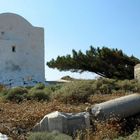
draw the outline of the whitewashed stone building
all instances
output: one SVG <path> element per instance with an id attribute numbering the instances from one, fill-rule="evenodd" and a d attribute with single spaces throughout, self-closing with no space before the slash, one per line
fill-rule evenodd
<path id="1" fill-rule="evenodd" d="M 36 83 L 45 81 L 44 62 L 44 29 L 39 27 L 35 27 L 33 26 L 26 20 L 22 17 L 18 15 L 11 13 L 2 13 L 4 14 L 0 14 L 0 83 L 13 87 L 14 86 L 26 86 L 33 85 Z"/>

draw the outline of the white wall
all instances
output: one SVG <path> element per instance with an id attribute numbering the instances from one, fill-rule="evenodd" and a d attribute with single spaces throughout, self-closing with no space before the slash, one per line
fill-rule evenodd
<path id="1" fill-rule="evenodd" d="M 13 86 L 17 86 L 21 85 L 22 86 L 31 85 L 37 82 L 43 82 L 45 81 L 44 62 L 44 32 L 43 28 L 35 27 L 34 27 L 22 17 L 15 14 L 7 13 L 3 14 L 0 14 L 0 83 L 4 83 L 4 84 Z M 15 52 L 13 52 L 13 47 L 15 47 Z"/>

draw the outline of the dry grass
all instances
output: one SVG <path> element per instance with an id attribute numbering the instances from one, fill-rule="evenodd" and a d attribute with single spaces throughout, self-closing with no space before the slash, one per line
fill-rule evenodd
<path id="1" fill-rule="evenodd" d="M 12 102 L 2 102 L 1 100 L 0 105 L 0 132 L 6 134 L 11 137 L 15 140 L 25 139 L 25 136 L 37 122 L 39 122 L 44 116 L 45 115 L 53 111 L 59 110 L 57 111 L 72 112 L 78 112 L 83 111 L 86 105 L 81 105 L 78 107 L 75 105 L 63 104 L 59 102 L 55 101 L 49 103 L 45 102 L 29 101 L 25 101 L 19 104 Z"/>
<path id="2" fill-rule="evenodd" d="M 81 104 L 65 104 L 57 101 L 47 102 L 28 101 L 24 101 L 20 103 L 8 102 L 4 102 L 0 99 L 0 132 L 7 135 L 13 139 L 14 140 L 25 140 L 28 133 L 33 127 L 36 123 L 40 121 L 44 116 L 45 115 L 53 111 L 70 112 L 78 112 L 85 111 L 85 109 L 89 104 L 89 106 L 92 104 L 97 103 L 118 97 L 122 96 L 122 94 L 116 94 L 112 95 L 95 95 L 90 98 L 91 101 L 89 103 Z M 98 123 L 96 126 L 96 131 L 91 130 L 86 132 L 83 137 L 83 134 L 79 134 L 76 140 L 99 140 L 103 139 L 107 137 L 111 139 L 114 137 L 119 135 L 123 128 L 123 124 L 124 126 L 127 124 L 120 122 L 122 123 L 115 121 L 110 121 L 112 122 L 104 123 Z"/>
<path id="3" fill-rule="evenodd" d="M 109 100 L 113 99 L 127 95 L 124 93 L 115 93 L 113 94 L 95 94 L 90 96 L 89 98 L 89 102 L 92 104 L 104 102 Z"/>

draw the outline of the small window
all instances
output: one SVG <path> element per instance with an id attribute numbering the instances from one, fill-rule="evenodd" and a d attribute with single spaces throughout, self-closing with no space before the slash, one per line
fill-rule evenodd
<path id="1" fill-rule="evenodd" d="M 16 52 L 16 47 L 14 46 L 12 46 L 12 52 Z"/>
<path id="2" fill-rule="evenodd" d="M 2 30 L 1 35 L 4 35 L 5 32 L 3 31 Z"/>

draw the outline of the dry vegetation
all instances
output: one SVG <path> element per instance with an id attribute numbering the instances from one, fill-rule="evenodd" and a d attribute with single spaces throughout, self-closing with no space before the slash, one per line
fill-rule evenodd
<path id="1" fill-rule="evenodd" d="M 44 100 L 38 100 L 38 98 L 26 98 L 26 95 L 20 102 L 15 99 L 15 94 L 14 96 L 15 102 L 14 100 L 10 101 L 7 99 L 11 100 L 11 96 L 7 98 L 8 93 L 13 94 L 10 90 L 10 93 L 9 90 L 5 92 L 5 89 L 1 88 L 1 94 L 3 95 L 0 99 L 0 132 L 9 136 L 14 140 L 25 140 L 31 130 L 35 124 L 41 120 L 45 115 L 53 111 L 57 110 L 63 112 L 78 112 L 85 111 L 86 107 L 91 105 L 105 101 L 125 95 L 128 91 L 128 87 L 123 83 L 121 86 L 121 90 L 115 87 L 116 91 L 110 92 L 110 84 L 113 85 L 114 81 L 109 81 L 108 88 L 104 81 L 97 83 L 97 81 L 93 82 L 89 81 L 83 84 L 79 82 L 74 85 L 78 87 L 73 87 L 73 84 L 68 83 L 62 86 L 58 85 L 54 87 L 52 86 L 48 88 L 41 85 L 34 87 L 30 89 L 27 89 L 29 94 L 34 97 L 33 94 L 35 90 L 43 90 L 43 98 L 46 93 L 50 92 L 50 99 Z M 124 120 L 115 121 L 113 120 L 108 122 L 100 123 L 96 123 L 94 122 L 96 127 L 93 127 L 92 129 L 85 132 L 79 132 L 77 137 L 74 139 L 79 140 L 99 140 L 107 138 L 112 139 L 119 136 L 123 136 L 127 135 L 131 133 L 140 126 L 139 116 L 135 116 L 134 118 L 128 118 Z M 139 90 L 134 81 L 129 81 L 134 84 L 134 89 L 131 85 L 131 93 L 135 89 Z M 73 95 L 78 94 L 82 96 L 84 94 L 83 98 L 79 98 Z M 65 95 L 67 100 L 72 99 L 71 102 L 65 102 Z M 93 90 L 89 89 L 90 86 L 95 90 L 93 95 Z M 63 98 L 59 97 L 60 94 L 62 94 Z M 85 93 L 87 91 L 88 95 L 87 97 Z M 101 91 L 104 91 L 104 94 L 101 94 Z M 129 83 L 125 81 L 126 84 L 131 84 Z M 105 86 L 103 87 L 103 82 Z M 88 89 L 86 88 L 88 84 Z M 84 98 L 87 98 L 86 101 Z M 74 88 L 72 90 L 68 90 Z M 75 97 L 77 98 L 79 99 L 75 99 Z M 127 89 L 123 88 L 126 87 Z M 96 89 L 95 87 L 96 84 Z M 85 91 L 83 92 L 80 91 Z M 48 98 L 48 93 L 47 96 Z"/>
<path id="2" fill-rule="evenodd" d="M 29 101 L 25 101 L 21 103 L 16 103 L 8 101 L 9 102 L 2 102 L 1 100 L 0 105 L 0 132 L 6 134 L 15 140 L 25 140 L 27 135 L 36 123 L 40 121 L 46 114 L 57 110 L 63 112 L 78 112 L 85 111 L 85 108 L 91 103 L 79 104 L 78 107 L 75 103 L 75 105 L 65 104 L 61 102 L 55 101 L 47 103 L 48 102 Z M 88 131 L 85 136 L 84 134 L 84 139 L 87 139 L 92 140 L 96 139 L 99 140 L 105 138 L 103 137 L 108 137 L 112 138 L 118 135 L 121 130 L 120 124 L 116 122 L 110 122 L 108 123 L 103 123 L 97 124 L 97 127 L 95 133 L 92 131 Z M 99 102 L 114 98 L 121 96 L 119 95 L 111 95 L 104 95 L 102 98 L 98 95 L 97 97 L 96 95 L 92 97 L 99 103 Z M 80 131 L 79 134 L 80 139 L 82 139 L 81 136 Z M 79 139 L 77 136 L 77 140 Z"/>
<path id="3" fill-rule="evenodd" d="M 21 103 L 20 104 L 12 102 L 0 102 L 0 132 L 4 133 L 13 138 L 13 140 L 18 140 L 25 139 L 26 134 L 31 130 L 33 126 L 43 118 L 46 114 L 56 110 L 66 112 L 78 112 L 83 111 L 86 106 L 87 105 L 82 105 L 78 107 L 75 105 L 63 104 L 59 102 L 55 101 L 49 103 L 45 102 L 31 101 L 25 101 Z"/>

